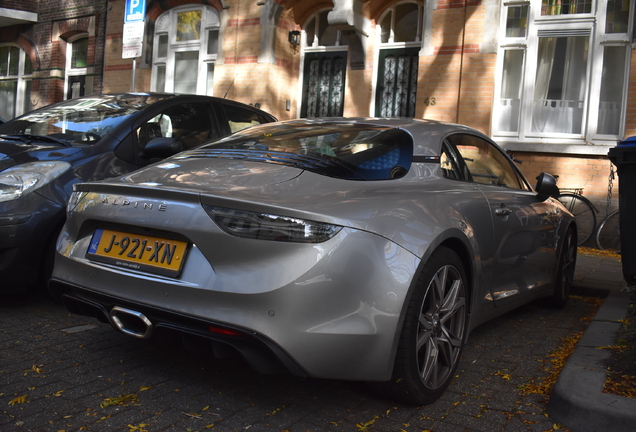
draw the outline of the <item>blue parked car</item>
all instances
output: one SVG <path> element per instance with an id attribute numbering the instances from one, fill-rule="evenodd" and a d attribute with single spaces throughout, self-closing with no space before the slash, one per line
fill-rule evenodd
<path id="1" fill-rule="evenodd" d="M 88 96 L 53 104 L 29 113 L 0 125 L 0 292 L 19 292 L 47 280 L 52 270 L 55 242 L 65 220 L 65 208 L 74 183 L 117 177 L 182 151 L 253 125 L 276 121 L 270 114 L 245 104 L 206 96 L 144 93 L 126 93 Z"/>

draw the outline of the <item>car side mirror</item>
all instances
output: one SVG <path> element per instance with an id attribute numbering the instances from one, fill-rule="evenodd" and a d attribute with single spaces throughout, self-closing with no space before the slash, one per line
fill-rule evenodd
<path id="1" fill-rule="evenodd" d="M 559 197 L 560 193 L 555 177 L 547 173 L 543 172 L 537 178 L 537 184 L 535 189 L 540 199 L 544 200 L 550 197 Z"/>
<path id="2" fill-rule="evenodd" d="M 174 138 L 158 137 L 150 140 L 143 149 L 144 156 L 151 158 L 166 158 L 175 154 L 183 150 L 183 143 L 178 139 Z"/>

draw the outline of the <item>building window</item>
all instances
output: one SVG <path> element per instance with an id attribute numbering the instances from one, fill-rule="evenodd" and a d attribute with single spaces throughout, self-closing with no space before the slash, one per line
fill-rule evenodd
<path id="1" fill-rule="evenodd" d="M 213 95 L 214 64 L 217 58 L 219 43 L 219 15 L 215 8 L 207 7 L 195 7 L 189 6 L 172 9 L 159 16 L 155 24 L 153 63 L 153 70 L 151 88 L 158 92 L 168 92 Z"/>
<path id="2" fill-rule="evenodd" d="M 421 48 L 422 20 L 423 7 L 416 3 L 409 2 L 395 5 L 388 9 L 379 20 L 380 26 L 379 38 L 380 38 L 377 74 L 375 115 L 382 117 L 414 117 L 416 99 L 419 52 Z"/>
<path id="3" fill-rule="evenodd" d="M 8 120 L 23 114 L 32 110 L 31 99 L 31 86 L 32 64 L 28 55 L 20 47 L 9 45 L 2 45 L 0 48 L 0 117 Z"/>
<path id="4" fill-rule="evenodd" d="M 328 25 L 327 16 L 330 11 L 326 10 L 318 13 L 310 18 L 304 28 L 302 41 L 304 58 L 301 117 L 321 117 L 342 116 L 344 108 L 344 95 L 347 59 L 347 40 L 339 31 Z"/>
<path id="5" fill-rule="evenodd" d="M 65 78 L 66 84 L 66 90 L 65 99 L 71 99 L 80 97 L 85 95 L 86 91 L 86 80 L 88 64 L 88 54 L 89 38 L 85 35 L 80 35 L 68 40 L 66 62 L 66 74 Z"/>
<path id="6" fill-rule="evenodd" d="M 614 141 L 622 136 L 625 115 L 631 32 L 631 1 L 609 0 L 529 0 L 505 2 L 503 7 L 498 65 L 499 71 L 493 129 L 495 135 L 508 137 L 512 141 L 528 142 L 583 143 L 590 141 Z"/>

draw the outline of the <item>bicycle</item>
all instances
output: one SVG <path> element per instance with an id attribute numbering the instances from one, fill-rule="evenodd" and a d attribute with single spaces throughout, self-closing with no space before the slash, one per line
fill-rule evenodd
<path id="1" fill-rule="evenodd" d="M 606 209 L 606 215 L 600 224 L 596 233 L 596 245 L 601 250 L 613 251 L 620 254 L 620 234 L 619 213 L 619 209 L 610 212 L 611 205 L 613 181 L 615 172 L 611 166 L 608 185 L 608 193 Z"/>
<path id="2" fill-rule="evenodd" d="M 592 202 L 582 195 L 584 188 L 567 188 L 565 189 L 559 189 L 563 192 L 557 198 L 564 206 L 566 209 L 576 217 L 578 231 L 577 246 L 585 244 L 593 235 L 596 231 L 596 226 L 597 222 L 596 215 L 599 211 Z M 557 181 L 559 176 L 554 176 Z"/>

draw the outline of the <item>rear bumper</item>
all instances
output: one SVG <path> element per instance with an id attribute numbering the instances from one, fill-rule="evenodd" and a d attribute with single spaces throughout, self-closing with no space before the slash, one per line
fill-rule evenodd
<path id="1" fill-rule="evenodd" d="M 101 294 L 51 278 L 49 282 L 49 291 L 54 298 L 60 300 L 71 313 L 93 317 L 102 322 L 111 324 L 114 328 L 129 334 L 138 332 L 138 337 L 145 338 L 139 328 L 141 324 L 124 319 L 118 322 L 112 308 L 125 308 L 143 315 L 151 324 L 147 337 L 163 344 L 182 347 L 189 350 L 212 353 L 219 358 L 231 358 L 239 354 L 259 373 L 278 373 L 287 371 L 298 376 L 308 376 L 306 372 L 277 345 L 267 338 L 253 331 L 227 325 L 210 320 L 205 320 L 182 315 L 177 313 Z M 122 327 L 129 327 L 131 332 L 126 331 Z"/>
<path id="2" fill-rule="evenodd" d="M 250 248 L 238 248 L 233 237 L 221 233 L 207 242 L 201 241 L 190 248 L 179 278 L 157 275 L 92 260 L 86 257 L 94 229 L 81 227 L 77 238 L 70 235 L 71 219 L 59 237 L 51 291 L 55 297 L 70 296 L 102 305 L 109 315 L 114 307 L 124 307 L 147 315 L 154 327 L 163 328 L 192 320 L 205 323 L 197 332 L 218 341 L 217 335 L 206 334 L 210 323 L 219 323 L 220 327 L 237 329 L 253 336 L 293 372 L 298 374 L 285 358 L 291 359 L 310 377 L 364 381 L 384 381 L 390 379 L 406 301 L 419 261 L 414 255 L 384 238 L 364 231 L 344 229 L 333 239 L 318 245 L 277 242 L 250 242 Z M 190 234 L 189 239 L 211 234 L 216 229 L 207 217 L 205 232 Z M 248 348 L 238 347 L 245 354 Z"/>

